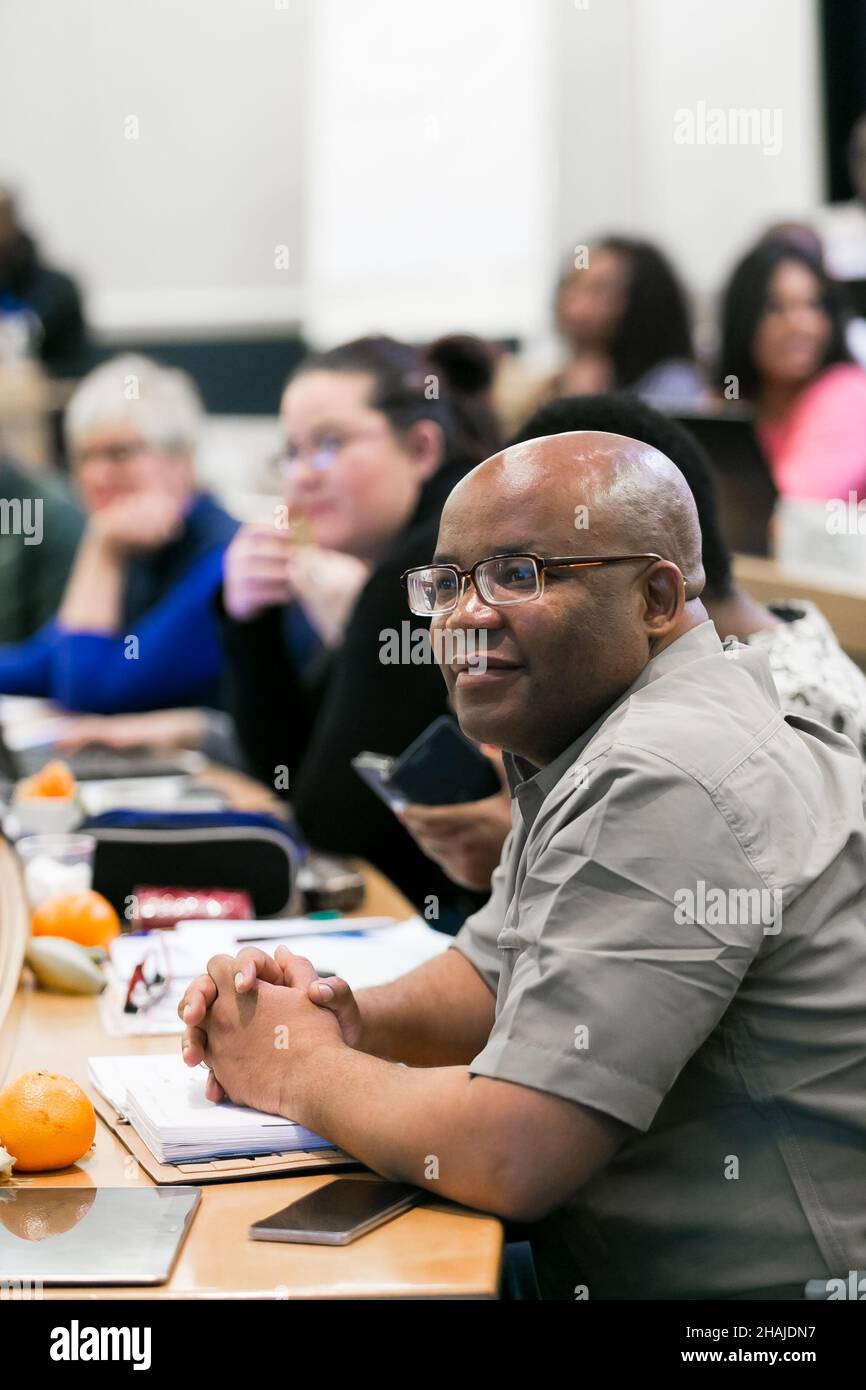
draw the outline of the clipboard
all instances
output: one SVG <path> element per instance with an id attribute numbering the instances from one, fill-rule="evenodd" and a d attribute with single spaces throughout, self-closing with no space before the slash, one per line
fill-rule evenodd
<path id="1" fill-rule="evenodd" d="M 336 1148 L 302 1150 L 251 1157 L 239 1157 L 172 1164 L 161 1164 L 133 1126 L 96 1088 L 89 1084 L 86 1089 L 98 1116 L 134 1157 L 140 1166 L 157 1185 L 202 1184 L 257 1177 L 291 1176 L 362 1169 L 363 1164 Z"/>

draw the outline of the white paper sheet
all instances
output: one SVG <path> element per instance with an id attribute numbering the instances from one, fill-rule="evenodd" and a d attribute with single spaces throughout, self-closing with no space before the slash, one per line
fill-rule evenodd
<path id="1" fill-rule="evenodd" d="M 217 954 L 235 954 L 250 942 L 238 943 L 238 931 L 245 937 L 260 928 L 278 926 L 273 922 L 236 922 L 184 924 L 175 931 L 122 936 L 111 944 L 111 962 L 107 971 L 109 983 L 101 1005 L 106 1030 L 113 1036 L 158 1035 L 180 1034 L 184 1029 L 176 1014 L 177 1006 L 189 982 L 206 971 L 208 959 Z M 334 930 L 336 922 L 315 923 L 312 935 L 274 935 L 258 943 L 271 956 L 282 938 L 294 953 L 310 959 L 318 972 L 340 975 L 355 989 L 387 983 L 448 949 L 452 938 L 432 929 L 417 915 L 403 922 L 359 932 L 353 924 L 384 919 L 342 919 L 341 930 Z M 171 985 L 165 995 L 152 1007 L 135 1014 L 122 1013 L 126 987 L 136 965 L 146 957 L 166 963 Z M 310 924 L 308 919 L 286 919 L 293 929 L 298 924 Z M 331 930 L 316 931 L 320 925 Z"/>

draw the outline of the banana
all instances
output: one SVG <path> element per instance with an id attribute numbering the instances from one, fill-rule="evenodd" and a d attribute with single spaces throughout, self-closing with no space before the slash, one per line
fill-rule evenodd
<path id="1" fill-rule="evenodd" d="M 35 937 L 30 939 L 26 952 L 26 960 L 41 986 L 65 993 L 88 995 L 99 994 L 106 985 L 104 976 L 85 949 L 71 940 L 57 937 Z"/>

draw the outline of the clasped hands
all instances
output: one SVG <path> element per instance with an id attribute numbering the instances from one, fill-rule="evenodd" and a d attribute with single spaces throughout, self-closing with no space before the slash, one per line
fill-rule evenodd
<path id="1" fill-rule="evenodd" d="M 215 1103 L 223 1099 L 302 1122 L 304 1087 L 321 1049 L 360 1045 L 361 1021 L 357 1003 L 346 981 L 335 978 L 320 979 L 310 961 L 279 945 L 273 958 L 255 947 L 242 950 L 237 956 L 217 955 L 209 960 L 207 971 L 186 989 L 177 1011 L 186 1028 L 182 1040 L 183 1059 L 191 1068 L 204 1062 L 209 1069 L 205 1098 Z"/>

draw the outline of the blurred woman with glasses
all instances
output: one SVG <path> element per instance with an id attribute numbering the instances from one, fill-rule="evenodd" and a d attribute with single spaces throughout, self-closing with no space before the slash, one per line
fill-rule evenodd
<path id="1" fill-rule="evenodd" d="M 87 520 L 57 615 L 28 640 L 0 647 L 0 693 L 48 697 L 70 710 L 107 714 L 219 703 L 222 654 L 213 604 L 220 581 L 222 556 L 237 524 L 196 482 L 194 459 L 203 412 L 191 378 L 141 356 L 125 355 L 106 362 L 81 381 L 68 406 L 65 423 L 74 484 Z"/>
<path id="2" fill-rule="evenodd" d="M 307 839 L 316 849 L 362 856 L 377 866 L 442 929 L 453 930 L 478 901 L 455 885 L 420 851 L 400 824 L 353 770 L 350 760 L 363 751 L 397 756 L 447 707 L 444 681 L 434 663 L 388 660 L 388 633 L 401 633 L 409 618 L 400 575 L 433 554 L 443 502 L 458 480 L 499 445 L 489 400 L 494 354 L 482 341 L 462 335 L 439 340 L 425 352 L 386 337 L 363 338 L 307 358 L 289 382 L 280 407 L 286 447 L 281 460 L 285 507 L 272 526 L 243 526 L 226 554 L 222 595 L 230 697 L 240 740 L 250 766 L 262 781 L 286 793 Z"/>

